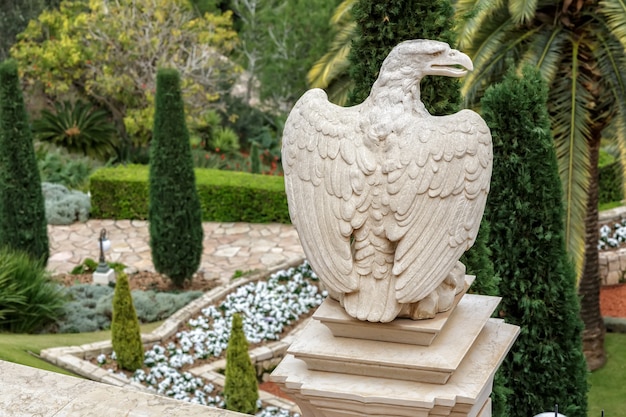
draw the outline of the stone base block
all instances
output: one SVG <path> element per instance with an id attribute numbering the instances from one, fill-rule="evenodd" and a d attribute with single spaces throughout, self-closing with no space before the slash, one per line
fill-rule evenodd
<path id="1" fill-rule="evenodd" d="M 466 294 L 459 303 L 447 321 L 446 325 L 430 346 L 418 346 L 411 344 L 387 342 L 333 336 L 332 332 L 320 321 L 312 320 L 288 350 L 295 358 L 303 360 L 310 370 L 337 372 L 383 378 L 391 376 L 396 379 L 424 382 L 444 385 L 459 366 L 481 332 L 500 301 L 499 297 Z M 402 340 L 409 338 L 411 330 L 421 336 L 423 327 L 428 325 L 428 321 L 435 319 L 406 323 L 406 330 L 400 334 Z M 380 328 L 373 323 L 364 323 L 356 327 L 364 333 L 375 335 Z"/>
<path id="2" fill-rule="evenodd" d="M 93 284 L 97 284 L 106 286 L 107 285 L 112 282 L 116 282 L 116 275 L 114 270 L 113 269 L 109 269 L 106 273 L 96 272 L 93 273 Z"/>
<path id="3" fill-rule="evenodd" d="M 396 372 L 389 372 L 384 378 L 343 373 L 338 368 L 331 372 L 309 369 L 306 363 L 290 354 L 275 369 L 270 378 L 295 399 L 305 417 L 352 417 L 357 416 L 422 417 L 448 416 L 453 417 L 490 417 L 491 411 L 489 400 L 494 374 L 519 332 L 519 328 L 497 319 L 489 319 L 459 366 L 445 384 L 436 384 L 396 379 Z M 389 343 L 379 342 L 379 355 L 388 348 Z M 298 339 L 313 342 L 305 332 Z M 428 366 L 428 362 L 414 357 L 424 367 Z M 435 343 L 428 348 L 436 348 Z"/>
<path id="4" fill-rule="evenodd" d="M 476 277 L 465 275 L 465 289 L 456 296 L 453 306 L 450 310 L 437 314 L 435 318 L 424 320 L 413 320 L 406 318 L 397 318 L 389 323 L 372 323 L 359 320 L 348 315 L 337 301 L 327 298 L 314 314 L 313 318 L 319 321 L 329 328 L 334 337 L 340 337 L 373 340 L 427 346 L 431 344 L 444 327 L 448 319 Z"/>

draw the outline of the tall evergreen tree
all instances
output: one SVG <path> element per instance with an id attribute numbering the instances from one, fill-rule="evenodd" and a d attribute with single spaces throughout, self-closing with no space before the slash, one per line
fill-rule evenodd
<path id="1" fill-rule="evenodd" d="M 182 286 L 185 280 L 189 280 L 197 270 L 201 261 L 203 235 L 201 209 L 196 189 L 195 177 L 180 85 L 180 76 L 175 69 L 160 69 L 157 74 L 156 102 L 153 135 L 150 152 L 149 199 L 150 244 L 153 262 L 156 270 L 166 275 L 178 286 Z"/>
<path id="2" fill-rule="evenodd" d="M 41 182 L 35 155 L 32 136 L 19 80 L 17 64 L 13 61 L 6 61 L 0 65 L 0 247 L 5 246 L 28 253 L 31 256 L 46 263 L 49 255 L 49 247 L 44 200 L 41 188 Z"/>
<path id="3" fill-rule="evenodd" d="M 232 327 L 227 349 L 224 393 L 226 409 L 248 414 L 255 414 L 257 410 L 258 388 L 255 369 L 251 361 L 248 351 L 248 344 L 243 330 L 242 319 L 239 314 L 234 314 L 232 318 Z"/>
<path id="4" fill-rule="evenodd" d="M 117 279 L 112 305 L 112 311 L 113 315 L 111 324 L 112 342 L 112 347 L 116 354 L 118 366 L 123 369 L 134 371 L 142 367 L 144 360 L 144 351 L 141 339 L 139 323 L 133 303 L 127 275 L 122 272 Z"/>
<path id="5" fill-rule="evenodd" d="M 391 50 L 402 41 L 413 39 L 430 39 L 445 42 L 454 47 L 457 41 L 453 29 L 453 18 L 454 10 L 449 0 L 358 0 L 353 9 L 353 14 L 357 24 L 357 37 L 350 52 L 350 73 L 355 85 L 349 100 L 353 105 L 362 102 L 369 94 L 372 85 L 376 79 L 382 63 Z M 459 79 L 446 77 L 426 77 L 420 84 L 421 98 L 430 114 L 440 115 L 453 113 L 459 110 L 461 101 Z"/>
<path id="6" fill-rule="evenodd" d="M 502 301 L 499 314 L 508 322 L 521 327 L 521 333 L 501 367 L 512 393 L 508 398 L 508 416 L 525 417 L 554 409 L 555 403 L 567 417 L 586 417 L 587 370 L 582 348 L 581 332 L 583 327 L 579 315 L 580 308 L 576 290 L 576 276 L 565 249 L 562 193 L 547 108 L 547 88 L 537 69 L 527 66 L 522 69 L 522 77 L 510 71 L 502 83 L 489 88 L 482 101 L 483 117 L 491 129 L 494 145 L 494 161 L 492 182 L 485 215 L 491 225 L 490 244 L 496 274 L 502 277 L 499 286 Z"/>

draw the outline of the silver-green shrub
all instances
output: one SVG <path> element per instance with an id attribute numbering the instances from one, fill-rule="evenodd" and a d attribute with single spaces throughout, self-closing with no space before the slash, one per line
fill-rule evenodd
<path id="1" fill-rule="evenodd" d="M 84 222 L 88 219 L 91 208 L 90 195 L 77 190 L 70 190 L 63 185 L 44 182 L 42 184 L 42 191 L 45 201 L 45 207 L 47 223 L 57 225 L 66 225 L 71 224 L 77 221 Z"/>

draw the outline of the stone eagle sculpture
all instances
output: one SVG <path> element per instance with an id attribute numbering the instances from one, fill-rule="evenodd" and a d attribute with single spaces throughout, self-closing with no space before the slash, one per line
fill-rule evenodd
<path id="1" fill-rule="evenodd" d="M 489 128 L 477 113 L 467 110 L 445 116 L 431 116 L 420 101 L 420 80 L 426 75 L 460 77 L 474 68 L 469 57 L 441 42 L 428 40 L 411 40 L 398 44 L 384 61 L 368 98 L 361 104 L 346 108 L 331 104 L 322 89 L 311 89 L 303 95 L 291 111 L 285 125 L 282 142 L 282 157 L 290 216 L 297 230 L 306 256 L 332 298 L 338 300 L 350 316 L 373 322 L 389 322 L 400 316 L 415 319 L 428 318 L 451 307 L 455 296 L 464 286 L 465 267 L 458 261 L 462 254 L 474 244 L 485 207 L 492 169 L 492 146 Z"/>

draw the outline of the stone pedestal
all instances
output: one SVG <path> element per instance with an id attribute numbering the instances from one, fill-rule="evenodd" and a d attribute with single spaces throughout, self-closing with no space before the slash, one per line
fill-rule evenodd
<path id="1" fill-rule="evenodd" d="M 347 315 L 335 300 L 327 299 L 288 350 L 288 354 L 271 375 L 271 379 L 294 398 L 300 407 L 304 417 L 395 416 L 418 417 L 435 416 L 466 417 L 491 417 L 490 395 L 495 372 L 517 336 L 519 328 L 490 317 L 499 302 L 499 298 L 478 295 L 460 294 L 452 310 L 429 320 L 414 321 L 407 319 L 397 319 L 388 324 L 362 322 Z M 469 285 L 472 277 L 466 277 Z"/>
<path id="2" fill-rule="evenodd" d="M 93 273 L 93 284 L 97 284 L 106 286 L 110 283 L 116 281 L 116 276 L 115 271 L 111 268 L 106 272 L 99 272 L 97 271 Z"/>

